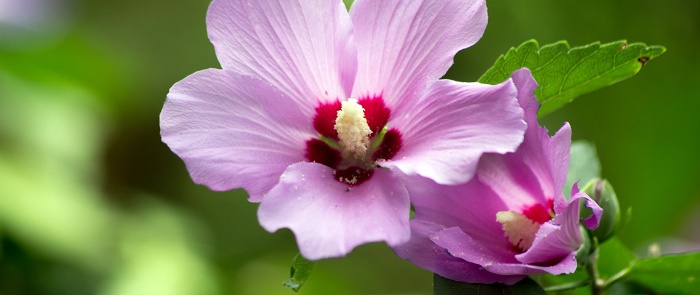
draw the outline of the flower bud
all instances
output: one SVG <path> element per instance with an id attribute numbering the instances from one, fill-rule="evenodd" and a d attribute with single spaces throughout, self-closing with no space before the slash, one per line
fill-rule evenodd
<path id="1" fill-rule="evenodd" d="M 583 242 L 579 248 L 576 252 L 576 260 L 579 268 L 585 267 L 591 252 L 591 246 L 592 242 L 587 229 L 581 224 L 580 230 L 582 237 Z"/>
<path id="2" fill-rule="evenodd" d="M 615 192 L 609 182 L 603 179 L 593 179 L 584 187 L 583 191 L 591 197 L 603 210 L 603 215 L 599 227 L 591 232 L 592 237 L 597 238 L 599 243 L 601 243 L 614 235 L 620 222 L 620 217 L 621 215 L 618 201 Z"/>

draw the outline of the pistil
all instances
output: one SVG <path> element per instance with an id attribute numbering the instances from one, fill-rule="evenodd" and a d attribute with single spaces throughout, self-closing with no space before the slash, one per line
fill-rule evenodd
<path id="1" fill-rule="evenodd" d="M 502 228 L 506 237 L 508 238 L 509 242 L 520 250 L 525 251 L 531 247 L 538 229 L 539 231 L 540 224 L 532 220 L 520 213 L 512 211 L 501 211 L 496 214 L 496 220 L 502 224 Z"/>
<path id="2" fill-rule="evenodd" d="M 356 99 L 349 99 L 343 102 L 341 109 L 337 112 L 337 116 L 334 127 L 338 134 L 339 144 L 342 149 L 341 153 L 344 158 L 352 157 L 361 162 L 367 159 L 367 152 L 370 142 L 370 136 L 372 132 L 365 117 L 364 108 L 360 105 Z"/>

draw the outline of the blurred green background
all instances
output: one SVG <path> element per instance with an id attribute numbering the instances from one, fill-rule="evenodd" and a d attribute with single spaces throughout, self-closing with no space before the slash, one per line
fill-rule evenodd
<path id="1" fill-rule="evenodd" d="M 209 1 L 124 0 L 120 1 L 73 0 L 0 0 L 0 294 L 293 294 L 282 286 L 297 248 L 289 231 L 268 234 L 256 222 L 256 205 L 247 202 L 243 191 L 216 193 L 192 183 L 182 162 L 160 141 L 158 116 L 170 86 L 197 70 L 220 67 L 206 33 L 205 16 Z M 572 124 L 575 139 L 585 139 L 596 144 L 605 176 L 614 184 L 623 208 L 633 207 L 631 223 L 620 233 L 624 243 L 642 253 L 651 242 L 673 239 L 676 247 L 694 248 L 700 241 L 700 193 L 697 188 L 700 177 L 700 96 L 697 49 L 700 38 L 700 1 L 604 0 L 578 1 L 546 0 L 489 0 L 489 25 L 481 42 L 458 55 L 448 78 L 474 82 L 507 49 L 534 37 L 543 45 L 566 39 L 572 46 L 623 39 L 668 47 L 667 53 L 647 64 L 637 76 L 618 84 L 584 96 L 543 120 L 552 132 L 566 120 Z M 361 246 L 345 258 L 319 262 L 300 294 L 430 294 L 432 275 L 399 259 L 382 243 Z"/>

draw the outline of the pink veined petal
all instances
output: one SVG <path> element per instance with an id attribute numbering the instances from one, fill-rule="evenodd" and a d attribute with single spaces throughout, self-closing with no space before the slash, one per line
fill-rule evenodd
<path id="1" fill-rule="evenodd" d="M 438 183 L 452 185 L 466 182 L 474 175 L 479 158 L 484 152 L 505 153 L 514 151 L 522 141 L 526 126 L 522 118 L 523 113 L 516 100 L 516 89 L 510 80 L 498 85 L 489 85 L 477 83 L 463 83 L 446 80 L 440 80 L 432 85 L 424 98 L 413 104 L 400 116 L 391 121 L 390 125 L 403 133 L 403 147 L 392 160 L 379 164 L 386 167 L 394 167 L 409 175 L 419 175 L 430 178 Z"/>
<path id="2" fill-rule="evenodd" d="M 497 283 L 513 284 L 522 279 L 527 273 L 516 272 L 506 273 L 500 273 L 491 271 L 490 267 L 496 264 L 516 264 L 518 263 L 513 256 L 512 252 L 508 251 L 505 247 L 499 247 L 474 239 L 457 227 L 452 227 L 437 232 L 430 238 L 434 243 L 444 248 L 453 256 L 478 265 L 482 267 L 486 270 L 493 273 L 491 276 L 469 278 L 467 282 L 476 283 Z"/>
<path id="3" fill-rule="evenodd" d="M 351 20 L 341 0 L 214 0 L 209 8 L 207 19 L 210 40 L 214 45 L 219 60 L 225 69 L 260 78 L 269 82 L 295 100 L 314 107 L 317 100 L 343 98 L 348 97 L 353 84 L 357 66 L 356 51 L 353 40 Z"/>
<path id="4" fill-rule="evenodd" d="M 311 120 L 302 113 L 293 101 L 264 81 L 223 70 L 209 69 L 192 74 L 171 88 L 160 116 L 161 139 L 184 161 L 194 182 L 208 186 L 211 190 L 222 191 L 243 187 L 249 194 L 251 201 L 258 201 L 279 181 L 279 176 L 289 164 L 304 161 L 305 140 L 316 134 L 310 130 Z"/>
<path id="5" fill-rule="evenodd" d="M 484 243 L 469 236 L 458 228 L 454 227 L 440 231 L 433 236 L 432 240 L 438 245 L 448 250 L 451 255 L 479 265 L 489 272 L 501 276 L 496 282 L 507 284 L 514 284 L 526 275 L 547 273 L 558 274 L 573 272 L 576 268 L 575 252 L 568 252 L 556 265 L 546 266 L 527 264 L 518 261 L 514 258 L 513 253 L 503 248 Z M 481 281 L 475 279 L 468 282 L 481 283 L 491 283 L 493 282 Z"/>
<path id="6" fill-rule="evenodd" d="M 377 169 L 369 180 L 348 190 L 348 186 L 334 179 L 331 168 L 315 163 L 298 163 L 292 165 L 285 171 L 278 184 L 267 195 L 259 207 L 258 216 L 260 224 L 267 230 L 272 232 L 282 228 L 289 228 L 294 232 L 301 254 L 311 260 L 343 256 L 359 245 L 370 242 L 385 241 L 390 247 L 407 242 L 410 237 L 409 214 L 409 201 L 405 186 L 389 171 Z"/>
<path id="7" fill-rule="evenodd" d="M 518 100 L 525 113 L 525 120 L 528 125 L 528 130 L 525 135 L 525 139 L 517 152 L 523 155 L 522 160 L 537 177 L 548 199 L 560 194 L 565 183 L 568 170 L 571 139 L 571 129 L 568 123 L 564 124 L 556 134 L 550 138 L 547 129 L 539 126 L 537 115 L 539 104 L 534 94 L 535 90 L 538 86 L 529 69 L 524 68 L 514 72 L 511 76 L 518 90 Z"/>
<path id="8" fill-rule="evenodd" d="M 500 195 L 509 197 L 504 199 L 509 205 L 509 209 L 520 209 L 524 206 L 535 204 L 546 204 L 548 200 L 561 196 L 561 190 L 566 180 L 566 174 L 568 167 L 568 158 L 571 134 L 570 126 L 566 123 L 551 139 L 545 127 L 539 127 L 537 119 L 537 112 L 539 105 L 534 94 L 537 84 L 528 69 L 522 69 L 512 73 L 513 81 L 518 91 L 518 100 L 525 113 L 525 119 L 528 125 L 523 142 L 514 153 L 503 155 L 485 155 L 479 164 L 479 180 L 491 186 Z"/>
<path id="9" fill-rule="evenodd" d="M 556 275 L 572 273 L 576 270 L 577 264 L 575 256 L 577 254 L 573 251 L 567 254 L 566 256 L 561 258 L 556 264 L 548 266 L 543 266 L 530 264 L 514 263 L 495 263 L 486 267 L 487 270 L 497 274 L 508 275 L 520 274 L 525 275 L 542 274 L 546 273 Z"/>
<path id="10" fill-rule="evenodd" d="M 450 186 L 440 185 L 427 178 L 416 176 L 402 178 L 411 198 L 411 201 L 415 209 L 415 221 L 434 223 L 460 227 L 475 238 L 493 245 L 501 244 L 506 245 L 507 240 L 503 237 L 502 227 L 500 223 L 496 222 L 496 212 L 507 210 L 505 202 L 488 187 L 477 181 L 471 181 L 464 184 Z"/>
<path id="11" fill-rule="evenodd" d="M 583 225 L 592 230 L 594 230 L 598 227 L 603 214 L 603 209 L 589 196 L 585 193 L 579 191 L 578 183 L 575 183 L 572 187 L 570 202 L 582 199 L 585 203 L 586 207 L 588 207 L 592 212 L 591 216 L 588 217 L 582 221 Z"/>
<path id="12" fill-rule="evenodd" d="M 542 224 L 536 235 L 532 245 L 526 252 L 516 255 L 516 259 L 525 264 L 542 264 L 551 261 L 558 261 L 567 256 L 578 249 L 582 243 L 582 239 L 578 225 L 578 219 L 575 224 L 564 224 L 562 225 L 549 222 Z M 575 264 L 572 269 L 565 270 L 568 273 L 575 271 Z"/>
<path id="13" fill-rule="evenodd" d="M 566 182 L 570 160 L 570 151 L 572 131 L 568 122 L 566 122 L 549 140 L 546 152 L 550 155 L 546 156 L 547 159 L 548 157 L 554 186 L 554 193 L 560 195 Z"/>
<path id="14" fill-rule="evenodd" d="M 575 185 L 572 191 L 573 196 L 569 201 L 564 211 L 558 213 L 554 220 L 548 222 L 542 225 L 536 236 L 530 249 L 523 253 L 516 256 L 519 261 L 529 264 L 534 264 L 559 259 L 578 249 L 582 243 L 582 237 L 579 226 L 581 201 L 584 200 L 589 208 L 591 208 L 594 214 L 585 220 L 584 224 L 593 228 L 597 227 L 599 221 L 602 214 L 602 209 L 591 199 L 584 192 L 578 192 L 578 187 Z M 572 269 L 566 271 L 572 273 L 575 269 L 575 265 Z"/>
<path id="15" fill-rule="evenodd" d="M 479 163 L 477 174 L 478 180 L 491 188 L 507 205 L 504 211 L 519 210 L 535 204 L 546 204 L 548 197 L 553 198 L 550 185 L 549 192 L 543 190 L 544 186 L 540 182 L 529 166 L 523 162 L 522 145 L 517 152 L 505 155 L 491 154 L 484 155 Z"/>
<path id="16" fill-rule="evenodd" d="M 536 81 L 533 77 L 530 70 L 526 68 L 522 68 L 513 72 L 511 75 L 512 80 L 518 90 L 518 100 L 521 107 L 523 108 L 525 121 L 528 123 L 528 128 L 533 130 L 540 129 L 537 118 L 537 114 L 539 107 L 539 103 L 536 98 L 534 92 L 539 87 Z"/>
<path id="17" fill-rule="evenodd" d="M 535 111 L 525 115 L 528 126 L 528 131 L 526 132 L 525 139 L 518 152 L 522 157 L 522 162 L 526 164 L 538 179 L 544 193 L 549 198 L 561 195 L 568 171 L 571 140 L 571 127 L 567 122 L 550 138 L 547 129 L 538 125 Z M 533 94 L 531 99 L 536 101 Z"/>
<path id="18" fill-rule="evenodd" d="M 353 5 L 350 12 L 353 24 L 358 56 L 358 73 L 352 93 L 353 97 L 382 94 L 389 107 L 393 110 L 392 114 L 401 114 L 403 100 L 416 100 L 425 91 L 427 85 L 443 76 L 452 64 L 454 56 L 457 52 L 474 44 L 483 34 L 487 21 L 487 17 L 485 1 L 436 0 L 388 1 L 356 0 Z"/>
<path id="19" fill-rule="evenodd" d="M 442 225 L 415 220 L 411 221 L 411 241 L 393 248 L 397 256 L 405 259 L 421 267 L 448 279 L 465 282 L 482 283 L 507 282 L 521 280 L 523 276 L 506 277 L 488 272 L 478 265 L 453 256 L 445 249 L 439 246 L 429 238 L 444 228 Z"/>

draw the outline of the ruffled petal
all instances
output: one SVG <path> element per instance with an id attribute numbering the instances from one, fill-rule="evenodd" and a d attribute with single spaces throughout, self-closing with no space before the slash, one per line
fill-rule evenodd
<path id="1" fill-rule="evenodd" d="M 391 172 L 378 168 L 369 180 L 361 184 L 350 188 L 346 185 L 333 179 L 333 169 L 317 163 L 299 163 L 290 166 L 284 173 L 278 185 L 269 192 L 259 207 L 258 216 L 261 225 L 270 232 L 283 228 L 289 228 L 294 232 L 301 254 L 311 260 L 344 256 L 357 246 L 369 242 L 385 241 L 389 246 L 395 246 L 408 241 L 410 237 L 409 214 L 410 208 L 408 195 L 404 186 Z"/>
<path id="2" fill-rule="evenodd" d="M 575 258 L 576 252 L 569 252 L 566 256 L 558 260 L 558 263 L 549 266 L 517 263 L 495 263 L 484 268 L 489 271 L 497 274 L 510 275 L 514 275 L 518 274 L 525 275 L 543 274 L 547 273 L 555 275 L 566 274 L 574 272 L 578 266 Z"/>
<path id="3" fill-rule="evenodd" d="M 160 116 L 161 138 L 184 162 L 194 182 L 208 186 L 212 190 L 223 191 L 242 187 L 249 193 L 251 201 L 257 201 L 278 182 L 279 176 L 289 164 L 304 161 L 305 141 L 315 133 L 310 132 L 311 120 L 302 113 L 294 102 L 282 93 L 261 80 L 222 70 L 209 69 L 195 73 L 177 83 L 171 88 Z"/>
<path id="4" fill-rule="evenodd" d="M 474 239 L 469 235 L 463 232 L 460 228 L 453 227 L 439 231 L 430 237 L 434 243 L 448 251 L 450 255 L 478 265 L 488 272 L 493 274 L 485 275 L 479 274 L 471 278 L 465 278 L 467 282 L 478 283 L 496 283 L 513 284 L 523 278 L 528 273 L 514 272 L 502 274 L 490 270 L 494 264 L 517 264 L 512 252 L 503 247 L 496 246 Z"/>
<path id="5" fill-rule="evenodd" d="M 550 171 L 553 183 L 553 188 L 555 195 L 562 195 L 561 193 L 566 182 L 570 160 L 570 151 L 572 131 L 569 123 L 565 123 L 551 138 L 547 143 L 547 147 L 545 151 L 547 154 L 546 158 L 549 160 Z"/>
<path id="6" fill-rule="evenodd" d="M 487 154 L 482 157 L 479 163 L 477 175 L 479 181 L 490 187 L 506 204 L 505 212 L 513 210 L 518 211 L 536 204 L 546 204 L 548 196 L 551 200 L 551 191 L 548 191 L 549 195 L 543 190 L 543 186 L 533 172 L 531 167 L 527 165 L 523 162 L 523 155 L 521 152 L 522 147 L 515 153 L 503 155 L 493 154 Z"/>
<path id="7" fill-rule="evenodd" d="M 466 182 L 473 176 L 480 156 L 486 152 L 500 153 L 513 152 L 522 141 L 526 126 L 523 120 L 523 113 L 516 100 L 516 89 L 510 80 L 498 85 L 488 85 L 476 83 L 463 83 L 446 80 L 441 80 L 432 85 L 424 98 L 388 124 L 403 133 L 403 147 L 391 161 L 379 163 L 383 166 L 397 168 L 409 175 L 417 174 L 430 178 L 439 183 L 452 185 Z"/>
<path id="8" fill-rule="evenodd" d="M 517 152 L 521 155 L 523 161 L 537 177 L 548 199 L 559 195 L 565 183 L 568 170 L 571 139 L 571 128 L 567 122 L 556 134 L 550 138 L 547 129 L 539 126 L 537 115 L 539 104 L 534 94 L 535 90 L 538 86 L 529 69 L 524 68 L 514 72 L 511 76 L 518 90 L 518 100 L 525 113 L 525 117 L 528 127 L 523 143 Z"/>
<path id="9" fill-rule="evenodd" d="M 524 116 L 525 120 L 528 124 L 528 129 L 537 130 L 541 129 L 539 126 L 537 118 L 537 113 L 540 105 L 535 96 L 534 91 L 539 87 L 530 70 L 526 68 L 522 68 L 513 72 L 511 75 L 512 80 L 518 90 L 518 100 L 520 105 L 524 111 Z"/>
<path id="10" fill-rule="evenodd" d="M 357 67 L 356 52 L 352 36 L 352 27 L 350 18 L 341 0 L 294 0 L 290 1 L 270 0 L 214 0 L 209 8 L 207 19 L 209 37 L 214 46 L 219 60 L 223 68 L 268 81 L 296 101 L 305 102 L 313 108 L 317 100 L 347 98 L 352 87 Z"/>
<path id="11" fill-rule="evenodd" d="M 421 267 L 448 279 L 459 281 L 475 283 L 486 283 L 501 282 L 521 279 L 523 276 L 508 278 L 488 272 L 480 266 L 476 264 L 470 263 L 460 258 L 452 256 L 447 250 L 439 246 L 432 241 L 430 237 L 445 228 L 441 225 L 413 220 L 411 223 L 411 238 L 408 243 L 402 244 L 393 248 L 397 255 Z"/>
<path id="12" fill-rule="evenodd" d="M 438 184 L 428 178 L 415 176 L 411 177 L 404 177 L 402 180 L 408 191 L 415 210 L 414 221 L 433 223 L 459 227 L 466 231 L 469 235 L 486 243 L 495 244 L 505 243 L 501 226 L 496 220 L 497 212 L 507 210 L 503 200 L 488 187 L 477 181 L 471 181 L 461 185 L 447 186 Z"/>
<path id="13" fill-rule="evenodd" d="M 602 209 L 590 198 L 584 192 L 578 192 L 578 188 L 575 184 L 572 193 L 573 195 L 563 212 L 558 213 L 554 220 L 544 224 L 540 228 L 530 249 L 523 253 L 516 256 L 517 259 L 523 263 L 530 264 L 540 264 L 557 260 L 567 256 L 572 252 L 575 252 L 583 243 L 579 225 L 580 219 L 580 209 L 581 201 L 584 200 L 587 206 L 592 209 L 593 213 L 583 224 L 596 228 L 602 214 Z M 565 272 L 572 272 L 576 269 L 574 264 L 573 269 L 569 269 Z"/>
<path id="14" fill-rule="evenodd" d="M 534 94 L 537 84 L 528 69 L 521 69 L 511 75 L 518 92 L 518 102 L 524 111 L 527 124 L 527 130 L 522 143 L 515 152 L 504 155 L 485 155 L 479 165 L 479 180 L 491 186 L 500 196 L 509 196 L 505 199 L 510 210 L 517 210 L 535 204 L 546 204 L 551 200 L 561 196 L 561 190 L 566 180 L 566 175 L 568 167 L 571 138 L 571 129 L 567 123 L 550 139 L 547 129 L 539 126 L 537 119 L 537 112 L 539 105 Z"/>
<path id="15" fill-rule="evenodd" d="M 556 264 L 550 266 L 540 265 L 525 264 L 516 260 L 512 252 L 503 247 L 499 247 L 474 239 L 462 231 L 458 228 L 454 227 L 443 230 L 434 235 L 432 239 L 436 244 L 448 250 L 451 255 L 481 266 L 487 271 L 500 276 L 496 282 L 507 284 L 513 284 L 521 279 L 526 275 L 547 273 L 556 274 L 568 273 L 573 272 L 576 268 L 575 252 L 568 252 L 566 256 L 560 258 Z M 475 280 L 471 282 L 482 283 L 491 283 L 493 282 L 479 281 Z"/>
<path id="16" fill-rule="evenodd" d="M 487 23 L 487 17 L 485 1 L 437 0 L 386 1 L 356 0 L 353 5 L 350 12 L 353 24 L 358 56 L 358 75 L 353 92 L 353 97 L 382 95 L 391 109 L 401 111 L 403 100 L 418 99 L 425 90 L 429 82 L 435 81 L 444 75 L 452 64 L 454 56 L 457 52 L 472 45 L 481 38 Z"/>
<path id="17" fill-rule="evenodd" d="M 524 264 L 541 265 L 548 265 L 546 264 L 556 265 L 561 264 L 563 259 L 569 256 L 577 250 L 583 242 L 581 236 L 577 222 L 572 228 L 567 225 L 559 225 L 551 223 L 542 224 L 536 235 L 532 245 L 526 252 L 516 255 L 516 259 Z M 554 274 L 570 273 L 576 270 L 576 264 L 574 259 L 574 263 L 564 263 L 571 267 L 567 269 L 560 269 L 562 272 Z"/>
<path id="18" fill-rule="evenodd" d="M 583 225 L 589 229 L 594 230 L 599 226 L 603 213 L 603 209 L 589 196 L 585 193 L 579 191 L 578 183 L 575 183 L 572 188 L 571 195 L 571 202 L 582 199 L 585 203 L 586 207 L 588 207 L 592 212 L 591 216 L 588 217 L 582 221 Z"/>

